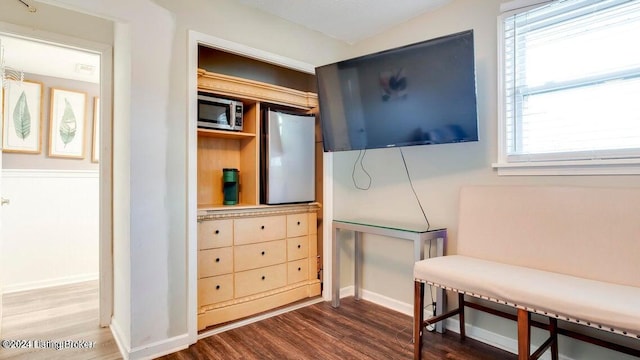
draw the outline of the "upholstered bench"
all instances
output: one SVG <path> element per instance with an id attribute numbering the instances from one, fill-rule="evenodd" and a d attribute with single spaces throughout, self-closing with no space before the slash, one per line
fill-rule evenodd
<path id="1" fill-rule="evenodd" d="M 640 357 L 640 350 L 619 345 L 559 327 L 558 320 L 572 322 L 637 339 L 640 348 L 640 188 L 625 189 L 560 187 L 506 187 L 465 187 L 461 192 L 456 255 L 433 258 L 417 262 L 414 267 L 415 289 L 414 318 L 414 359 L 421 359 L 423 327 L 455 315 L 460 316 L 460 336 L 464 338 L 464 308 L 469 307 L 518 321 L 518 359 L 537 359 L 549 348 L 553 359 L 558 359 L 558 334 L 566 335 Z M 458 308 L 425 321 L 423 316 L 425 283 L 458 293 Z M 531 355 L 531 325 L 550 330 L 549 339 Z M 480 302 L 466 300 L 477 298 L 517 308 L 516 313 L 498 310 Z M 531 321 L 531 313 L 539 314 L 549 319 L 543 322 Z"/>

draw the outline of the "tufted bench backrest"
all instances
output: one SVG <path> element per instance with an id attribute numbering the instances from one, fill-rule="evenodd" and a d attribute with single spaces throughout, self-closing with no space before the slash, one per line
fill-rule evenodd
<path id="1" fill-rule="evenodd" d="M 547 186 L 474 186 L 461 189 L 457 243 L 458 254 L 581 277 L 595 280 L 640 287 L 640 188 L 551 187 Z"/>

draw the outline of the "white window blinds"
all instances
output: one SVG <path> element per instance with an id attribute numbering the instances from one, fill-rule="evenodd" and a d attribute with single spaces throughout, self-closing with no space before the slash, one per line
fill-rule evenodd
<path id="1" fill-rule="evenodd" d="M 640 0 L 561 0 L 503 17 L 503 90 L 504 145 L 508 162 L 623 158 L 640 157 Z"/>

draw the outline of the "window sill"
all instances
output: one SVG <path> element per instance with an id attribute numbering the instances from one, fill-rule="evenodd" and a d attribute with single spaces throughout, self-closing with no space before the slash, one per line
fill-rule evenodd
<path id="1" fill-rule="evenodd" d="M 612 159 L 608 160 L 585 160 L 563 161 L 523 162 L 500 162 L 492 164 L 493 168 L 497 169 L 498 175 L 503 176 L 543 176 L 566 175 L 640 175 L 640 159 Z"/>

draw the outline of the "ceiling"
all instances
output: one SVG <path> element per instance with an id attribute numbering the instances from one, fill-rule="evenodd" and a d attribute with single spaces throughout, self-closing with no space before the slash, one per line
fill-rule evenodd
<path id="1" fill-rule="evenodd" d="M 239 2 L 306 27 L 350 44 L 353 44 L 370 37 L 383 32 L 406 21 L 450 2 L 450 0 L 315 0 L 236 0 Z"/>
<path id="2" fill-rule="evenodd" d="M 352 44 L 383 32 L 410 19 L 439 7 L 452 0 L 368 0 L 237 0 L 238 2 L 319 32 L 336 39 Z M 95 83 L 99 83 L 100 67 L 100 58 L 97 54 L 53 44 L 0 34 L 0 41 L 4 51 L 5 65 L 27 73 L 64 78 Z"/>
<path id="3" fill-rule="evenodd" d="M 99 83 L 100 69 L 100 58 L 98 54 L 53 44 L 0 34 L 0 42 L 4 50 L 5 65 L 17 70 L 21 70 L 26 73 L 63 78 L 94 83 Z"/>

